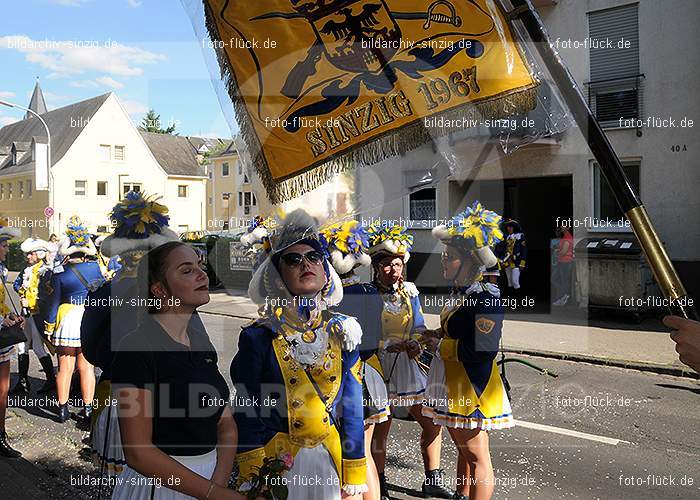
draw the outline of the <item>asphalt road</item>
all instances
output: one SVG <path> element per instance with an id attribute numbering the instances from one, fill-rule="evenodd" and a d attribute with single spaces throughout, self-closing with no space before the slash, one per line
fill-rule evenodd
<path id="1" fill-rule="evenodd" d="M 544 377 L 537 372 L 517 363 L 508 363 L 508 377 L 512 386 L 512 405 L 519 424 L 513 430 L 492 432 L 491 446 L 495 475 L 495 498 L 510 499 L 530 498 L 543 499 L 575 498 L 590 499 L 700 498 L 700 383 L 692 380 L 622 369 L 549 359 L 520 357 L 557 373 L 559 378 Z M 69 424 L 60 425 L 53 421 L 47 402 L 32 397 L 31 402 L 12 409 L 7 425 L 12 441 L 28 461 L 0 462 L 0 484 L 14 486 L 12 498 L 36 498 L 39 493 L 45 498 L 95 498 L 99 489 L 93 484 L 85 484 L 88 478 L 95 478 L 95 467 L 79 455 L 86 435 Z M 418 443 L 418 426 L 410 422 L 395 421 L 388 451 L 387 476 L 395 498 L 417 498 L 423 476 Z M 236 350 L 238 336 L 243 320 L 203 313 L 203 320 L 218 351 L 220 368 L 227 379 L 230 362 Z M 446 433 L 443 437 L 443 467 L 448 478 L 454 477 L 455 449 Z M 32 375 L 37 387 L 42 376 L 38 371 L 38 364 L 32 354 Z"/>

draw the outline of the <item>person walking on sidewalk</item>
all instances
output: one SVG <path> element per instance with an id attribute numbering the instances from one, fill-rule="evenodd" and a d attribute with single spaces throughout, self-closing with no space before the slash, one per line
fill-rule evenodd
<path id="1" fill-rule="evenodd" d="M 418 290 L 414 284 L 404 280 L 405 265 L 410 257 L 413 239 L 402 226 L 371 225 L 369 229 L 369 253 L 372 259 L 373 271 L 373 282 L 381 294 L 383 305 L 381 317 L 376 320 L 381 325 L 383 339 L 379 354 L 391 405 L 391 413 L 395 415 L 395 407 L 407 408 L 409 413 L 421 427 L 420 444 L 426 478 L 422 486 L 423 495 L 441 498 L 451 498 L 454 493 L 444 486 L 443 471 L 440 467 L 441 441 L 441 428 L 420 412 L 427 381 L 427 371 L 419 362 L 419 357 L 423 354 L 419 339 L 425 326 Z M 380 481 L 383 498 L 388 498 L 385 468 L 387 440 L 391 426 L 391 417 L 386 421 L 376 425 L 372 447 Z"/>
<path id="2" fill-rule="evenodd" d="M 446 426 L 458 450 L 458 455 L 455 499 L 487 500 L 492 497 L 494 486 L 494 475 L 489 448 L 489 431 L 514 427 L 511 407 L 495 361 L 499 347 L 503 318 L 503 307 L 499 304 L 500 291 L 494 284 L 481 281 L 481 269 L 493 267 L 497 260 L 491 249 L 503 236 L 498 226 L 500 216 L 483 208 L 477 201 L 464 212 L 455 217 L 452 224 L 437 226 L 431 233 L 445 245 L 441 257 L 443 276 L 452 285 L 452 295 L 440 315 L 441 326 L 438 330 L 426 332 L 422 340 L 436 356 L 431 363 L 424 405 L 422 411 L 435 425 Z"/>
<path id="3" fill-rule="evenodd" d="M 515 220 L 511 219 L 502 224 L 506 233 L 506 254 L 503 259 L 503 266 L 505 270 L 510 295 L 519 296 L 521 286 L 520 282 L 521 274 L 526 268 L 527 252 L 526 239 L 520 224 Z"/>
<path id="4" fill-rule="evenodd" d="M 42 287 L 40 293 L 45 295 L 45 333 L 56 347 L 59 361 L 59 369 L 57 377 L 57 394 L 59 406 L 58 421 L 64 423 L 70 418 L 68 403 L 72 377 L 77 363 L 84 408 L 83 422 L 90 419 L 95 386 L 94 366 L 85 359 L 81 349 L 80 328 L 84 310 L 84 302 L 89 290 L 98 288 L 104 281 L 98 263 L 85 261 L 86 256 L 94 256 L 96 252 L 88 231 L 79 218 L 74 216 L 69 219 L 65 237 L 60 244 L 59 253 L 63 258 L 61 267 L 55 267 L 48 287 Z"/>
<path id="5" fill-rule="evenodd" d="M 10 299 L 6 295 L 8 291 L 6 282 L 8 271 L 4 264 L 9 251 L 9 240 L 20 236 L 20 231 L 9 226 L 5 219 L 0 219 L 0 337 L 2 334 L 2 330 L 19 324 L 24 329 L 24 319 L 12 312 L 6 301 Z M 14 345 L 0 349 L 0 456 L 7 458 L 17 458 L 22 456 L 20 452 L 12 448 L 8 441 L 5 426 L 5 422 L 10 381 L 10 359 L 15 350 Z"/>
<path id="6" fill-rule="evenodd" d="M 40 239 L 28 238 L 21 245 L 21 251 L 25 254 L 27 265 L 18 275 L 14 283 L 14 288 L 20 298 L 25 318 L 25 334 L 27 341 L 17 345 L 18 359 L 18 380 L 10 394 L 29 394 L 31 390 L 28 374 L 30 361 L 28 349 L 32 349 L 38 358 L 46 377 L 46 381 L 38 392 L 47 393 L 55 389 L 56 385 L 53 361 L 51 355 L 46 352 L 39 326 L 43 327 L 43 323 L 37 324 L 39 308 L 38 303 L 40 278 L 52 269 L 53 261 L 46 260 L 50 254 L 56 252 L 55 245 Z"/>
<path id="7" fill-rule="evenodd" d="M 557 233 L 558 241 L 556 249 L 556 264 L 553 275 L 553 284 L 555 288 L 554 295 L 558 298 L 553 301 L 552 305 L 559 306 L 563 306 L 567 304 L 572 292 L 573 263 L 574 255 L 574 244 L 573 237 L 567 226 L 563 225 L 557 228 Z"/>

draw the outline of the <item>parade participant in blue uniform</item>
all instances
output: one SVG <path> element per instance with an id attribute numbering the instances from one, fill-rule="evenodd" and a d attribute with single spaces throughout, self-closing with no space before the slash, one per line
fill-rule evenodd
<path id="1" fill-rule="evenodd" d="M 112 258 L 104 254 L 102 247 L 102 244 L 108 235 L 102 235 L 94 239 L 94 243 L 97 249 L 97 254 L 96 259 L 100 267 L 102 273 L 106 281 L 111 281 L 119 268 L 118 259 L 118 255 Z"/>
<path id="2" fill-rule="evenodd" d="M 341 280 L 326 258 L 326 250 L 319 241 L 317 224 L 305 211 L 298 210 L 288 215 L 270 237 L 270 254 L 255 271 L 248 290 L 251 300 L 258 304 L 267 304 L 266 316 L 243 328 L 239 338 L 239 349 L 231 365 L 231 378 L 237 390 L 234 413 L 239 433 L 238 465 L 240 469 L 239 484 L 242 491 L 250 488 L 252 475 L 266 458 L 288 458 L 289 468 L 284 474 L 289 500 L 334 500 L 344 495 L 355 496 L 367 491 L 363 430 L 361 363 L 358 346 L 363 335 L 356 319 L 328 310 L 342 301 L 343 293 Z"/>
<path id="3" fill-rule="evenodd" d="M 121 263 L 112 280 L 105 282 L 99 289 L 89 292 L 81 326 L 81 345 L 86 359 L 102 370 L 96 393 L 97 407 L 93 409 L 91 432 L 91 449 L 93 460 L 102 472 L 110 476 L 119 474 L 126 463 L 122 448 L 116 406 L 109 404 L 114 395 L 110 392 L 111 368 L 115 350 L 124 335 L 136 328 L 138 297 L 136 290 L 137 266 L 141 258 L 151 249 L 171 241 L 178 241 L 178 235 L 168 228 L 167 207 L 139 192 L 131 191 L 111 210 L 110 217 L 115 231 L 101 242 L 100 250 L 110 263 L 118 259 Z"/>
<path id="4" fill-rule="evenodd" d="M 507 279 L 509 289 L 513 289 L 515 294 L 519 294 L 520 288 L 520 278 L 522 271 L 526 269 L 527 249 L 525 236 L 519 223 L 512 219 L 502 223 L 506 233 L 505 244 L 505 255 L 502 259 Z"/>
<path id="5" fill-rule="evenodd" d="M 127 465 L 118 478 L 111 498 L 115 500 L 182 500 L 194 497 L 212 500 L 242 498 L 239 494 L 227 488 L 234 464 L 237 434 L 229 405 L 229 388 L 218 367 L 218 355 L 204 327 L 192 321 L 196 308 L 209 302 L 209 280 L 199 256 L 191 246 L 179 241 L 164 243 L 152 250 L 139 261 L 137 289 L 147 301 L 131 310 L 138 316 L 136 329 L 125 336 L 117 347 L 112 367 L 112 383 L 117 397 L 119 422 Z"/>
<path id="6" fill-rule="evenodd" d="M 35 321 L 38 313 L 39 282 L 44 275 L 52 269 L 54 261 L 48 261 L 49 255 L 56 252 L 55 245 L 37 238 L 27 238 L 20 247 L 26 257 L 27 265 L 23 271 L 18 274 L 14 287 L 20 298 L 25 319 L 25 334 L 27 341 L 17 345 L 18 359 L 18 380 L 16 386 L 12 389 L 11 394 L 29 394 L 31 389 L 28 374 L 30 362 L 28 350 L 33 349 L 38 358 L 46 376 L 46 381 L 38 392 L 43 393 L 52 391 L 55 387 L 55 376 L 52 356 L 45 350 L 39 327 L 44 325 Z"/>
<path id="7" fill-rule="evenodd" d="M 368 231 L 358 222 L 353 220 L 326 226 L 321 229 L 321 240 L 328 246 L 331 264 L 340 276 L 343 286 L 343 300 L 336 310 L 342 313 L 356 318 L 360 324 L 363 333 L 360 351 L 362 363 L 363 397 L 368 491 L 362 496 L 367 500 L 375 500 L 380 494 L 380 485 L 378 475 L 370 450 L 375 424 L 387 421 L 390 413 L 387 390 L 384 381 L 384 374 L 377 354 L 382 332 L 378 321 L 383 307 L 383 302 L 376 287 L 370 283 L 362 283 L 355 271 L 358 267 L 371 265 L 371 259 L 367 253 L 368 247 Z"/>
<path id="8" fill-rule="evenodd" d="M 10 227 L 6 219 L 0 219 L 0 335 L 2 334 L 1 330 L 19 324 L 23 326 L 24 318 L 14 313 L 8 304 L 10 299 L 7 295 L 7 269 L 4 264 L 9 251 L 9 240 L 20 236 L 20 231 L 16 228 Z M 5 429 L 5 421 L 10 381 L 10 360 L 15 349 L 14 345 L 0 349 L 0 456 L 7 458 L 16 458 L 21 457 L 21 453 L 10 446 Z"/>
<path id="9" fill-rule="evenodd" d="M 84 311 L 84 302 L 90 289 L 99 287 L 104 280 L 97 263 L 93 261 L 86 261 L 86 256 L 93 256 L 97 253 L 88 231 L 77 216 L 69 218 L 65 237 L 60 244 L 58 252 L 63 258 L 61 266 L 54 267 L 49 286 L 40 288 L 40 294 L 46 294 L 45 303 L 46 311 L 44 315 L 45 333 L 51 340 L 57 351 L 59 366 L 56 383 L 59 408 L 58 420 L 62 423 L 70 418 L 68 403 L 71 381 L 77 362 L 84 408 L 84 422 L 90 418 L 95 387 L 94 366 L 84 358 L 81 347 L 80 327 Z"/>
<path id="10" fill-rule="evenodd" d="M 419 361 L 423 350 L 419 342 L 425 326 L 418 290 L 414 284 L 404 280 L 405 265 L 409 260 L 414 238 L 401 226 L 371 225 L 369 229 L 369 251 L 373 266 L 373 282 L 381 294 L 383 305 L 379 320 L 382 328 L 382 347 L 379 354 L 388 390 L 393 415 L 396 407 L 408 408 L 408 413 L 421 427 L 421 450 L 426 478 L 422 486 L 423 495 L 441 498 L 450 498 L 453 493 L 444 486 L 443 472 L 440 468 L 441 438 L 441 428 L 422 415 L 421 408 L 427 381 L 427 371 Z M 391 419 L 376 426 L 372 448 L 381 484 L 382 498 L 388 497 L 385 469 L 387 440 L 391 424 Z"/>
<path id="11" fill-rule="evenodd" d="M 452 219 L 450 224 L 433 228 L 433 235 L 445 244 L 441 259 L 444 278 L 454 287 L 451 296 L 441 314 L 441 326 L 439 330 L 425 333 L 424 343 L 437 354 L 431 364 L 423 414 L 439 425 L 446 426 L 459 452 L 457 468 L 457 492 L 455 498 L 478 500 L 490 498 L 493 492 L 494 478 L 489 449 L 489 431 L 508 428 L 514 425 L 510 404 L 495 361 L 499 346 L 503 317 L 499 290 L 495 285 L 481 281 L 482 270 L 493 266 L 497 262 L 491 248 L 503 237 L 498 225 L 500 216 L 476 203 Z"/>

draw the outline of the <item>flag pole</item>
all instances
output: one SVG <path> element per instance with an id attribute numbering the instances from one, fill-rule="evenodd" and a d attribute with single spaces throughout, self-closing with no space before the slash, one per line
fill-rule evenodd
<path id="1" fill-rule="evenodd" d="M 671 303 L 670 310 L 674 314 L 695 320 L 699 319 L 697 311 L 693 305 L 657 233 L 641 200 L 624 172 L 620 160 L 598 122 L 588 106 L 578 85 L 554 48 L 545 27 L 530 0 L 509 0 L 514 8 L 509 17 L 520 20 L 533 41 L 539 54 L 550 73 L 588 144 L 618 203 L 631 225 L 663 294 Z"/>

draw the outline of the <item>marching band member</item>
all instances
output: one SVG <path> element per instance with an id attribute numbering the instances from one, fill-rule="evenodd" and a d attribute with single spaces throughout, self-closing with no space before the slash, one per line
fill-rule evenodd
<path id="1" fill-rule="evenodd" d="M 53 361 L 51 355 L 46 352 L 37 322 L 39 286 L 40 279 L 52 269 L 53 261 L 47 261 L 51 253 L 57 251 L 54 244 L 35 238 L 28 238 L 21 245 L 21 251 L 26 255 L 27 265 L 18 276 L 15 282 L 15 289 L 19 295 L 26 320 L 25 327 L 26 342 L 17 345 L 19 379 L 10 394 L 29 394 L 31 389 L 28 374 L 30 363 L 28 349 L 33 349 L 39 360 L 47 380 L 38 392 L 43 393 L 52 391 L 56 387 Z"/>
<path id="2" fill-rule="evenodd" d="M 94 463 L 100 466 L 101 472 L 110 476 L 119 474 L 126 463 L 121 445 L 116 405 L 109 404 L 113 396 L 110 383 L 114 353 L 124 335 L 136 328 L 136 308 L 133 303 L 138 297 L 136 291 L 137 266 L 142 257 L 150 250 L 171 241 L 178 241 L 178 235 L 168 228 L 167 208 L 154 199 L 132 191 L 111 210 L 110 218 L 115 230 L 101 242 L 100 252 L 112 262 L 120 259 L 121 265 L 111 281 L 106 281 L 102 286 L 88 294 L 81 327 L 81 343 L 84 356 L 88 361 L 102 370 L 96 390 L 96 406 L 92 414 L 91 450 Z"/>
<path id="3" fill-rule="evenodd" d="M 58 252 L 63 258 L 62 266 L 54 268 L 48 287 L 43 287 L 39 294 L 46 294 L 45 333 L 51 340 L 57 351 L 59 363 L 57 379 L 57 391 L 59 407 L 58 421 L 62 423 L 70 418 L 68 403 L 71 382 L 77 361 L 84 407 L 84 418 L 81 426 L 90 418 L 95 386 L 94 366 L 85 359 L 81 349 L 80 327 L 84 311 L 84 302 L 90 289 L 99 287 L 104 280 L 97 263 L 93 261 L 86 261 L 86 256 L 93 256 L 97 253 L 88 231 L 79 218 L 74 216 L 69 219 L 65 236 L 60 245 Z"/>
<path id="4" fill-rule="evenodd" d="M 20 317 L 13 312 L 7 304 L 7 286 L 6 282 L 8 271 L 4 264 L 9 251 L 9 240 L 20 236 L 20 231 L 16 228 L 10 227 L 5 219 L 0 219 L 0 280 L 2 284 L 0 288 L 0 330 L 19 324 L 23 327 L 24 318 Z M 21 457 L 21 453 L 11 447 L 8 441 L 5 426 L 5 421 L 10 381 L 10 360 L 14 350 L 14 345 L 0 349 L 0 456 L 7 458 L 16 458 Z"/>
<path id="5" fill-rule="evenodd" d="M 502 224 L 507 234 L 506 241 L 506 254 L 503 260 L 503 266 L 505 269 L 509 289 L 513 289 L 517 295 L 520 290 L 520 276 L 522 272 L 526 267 L 527 251 L 525 236 L 519 223 L 515 220 L 510 219 Z"/>
<path id="6" fill-rule="evenodd" d="M 100 267 L 100 269 L 106 281 L 111 281 L 113 278 L 118 268 L 117 260 L 104 254 L 102 247 L 102 244 L 108 235 L 102 235 L 94 239 L 94 243 L 97 250 L 96 259 Z"/>
<path id="7" fill-rule="evenodd" d="M 269 255 L 256 270 L 249 285 L 249 297 L 257 304 L 267 304 L 266 316 L 241 329 L 239 349 L 231 365 L 231 378 L 237 390 L 235 416 L 239 431 L 239 488 L 243 492 L 255 486 L 251 476 L 266 460 L 283 458 L 288 468 L 283 472 L 290 500 L 334 500 L 346 496 L 355 496 L 367 491 L 363 430 L 361 363 L 358 347 L 363 332 L 355 319 L 329 310 L 343 299 L 341 279 L 327 261 L 314 220 L 304 211 L 298 210 L 288 215 L 271 236 Z"/>
<path id="8" fill-rule="evenodd" d="M 369 283 L 361 283 L 360 278 L 355 271 L 358 267 L 371 265 L 371 259 L 366 252 L 368 248 L 368 231 L 358 222 L 353 220 L 327 226 L 321 229 L 321 239 L 329 248 L 331 264 L 340 276 L 343 286 L 343 300 L 336 309 L 342 313 L 356 318 L 360 324 L 363 334 L 359 352 L 362 362 L 363 398 L 365 433 L 365 450 L 371 450 L 372 440 L 375 424 L 387 421 L 390 413 L 388 397 L 381 364 L 377 354 L 382 331 L 377 320 L 381 314 L 383 303 L 376 287 Z M 366 451 L 368 491 L 362 496 L 367 500 L 372 500 L 378 498 L 380 491 L 379 477 L 371 453 Z"/>
<path id="9" fill-rule="evenodd" d="M 229 388 L 218 368 L 218 356 L 202 323 L 193 321 L 197 307 L 209 302 L 209 280 L 199 257 L 192 247 L 180 241 L 170 241 L 151 250 L 139 263 L 137 288 L 148 301 L 138 307 L 137 328 L 123 338 L 116 350 L 112 368 L 112 382 L 118 403 L 118 417 L 127 464 L 119 477 L 112 495 L 114 500 L 181 499 L 198 498 L 211 500 L 244 498 L 227 487 L 231 476 L 236 452 L 237 432 L 229 405 Z"/>
<path id="10" fill-rule="evenodd" d="M 421 409 L 428 376 L 417 360 L 422 352 L 419 340 L 425 325 L 418 290 L 414 284 L 404 281 L 404 267 L 410 256 L 413 240 L 404 227 L 398 226 L 390 227 L 375 225 L 369 227 L 369 253 L 372 259 L 375 285 L 380 292 L 383 302 L 380 321 L 383 338 L 383 347 L 380 351 L 380 359 L 387 384 L 391 406 L 407 407 L 410 414 L 421 427 L 421 450 L 426 477 L 421 488 L 424 495 L 440 498 L 451 498 L 453 493 L 444 486 L 443 471 L 440 467 L 441 439 L 441 427 L 433 424 L 432 420 L 422 415 Z M 382 497 L 389 497 L 385 475 L 386 445 L 392 417 L 376 426 L 372 449 L 380 480 Z"/>
<path id="11" fill-rule="evenodd" d="M 446 426 L 458 450 L 456 498 L 478 500 L 491 498 L 494 484 L 489 448 L 489 431 L 508 428 L 514 425 L 510 404 L 495 361 L 499 346 L 503 317 L 503 308 L 499 302 L 500 292 L 494 284 L 481 282 L 481 269 L 491 267 L 497 262 L 491 248 L 503 237 L 498 225 L 500 216 L 476 202 L 464 212 L 454 217 L 451 224 L 433 228 L 433 236 L 445 244 L 441 259 L 444 277 L 453 287 L 451 299 L 441 313 L 441 328 L 432 335 L 428 332 L 423 340 L 436 355 L 431 364 L 423 414 L 436 424 Z"/>

